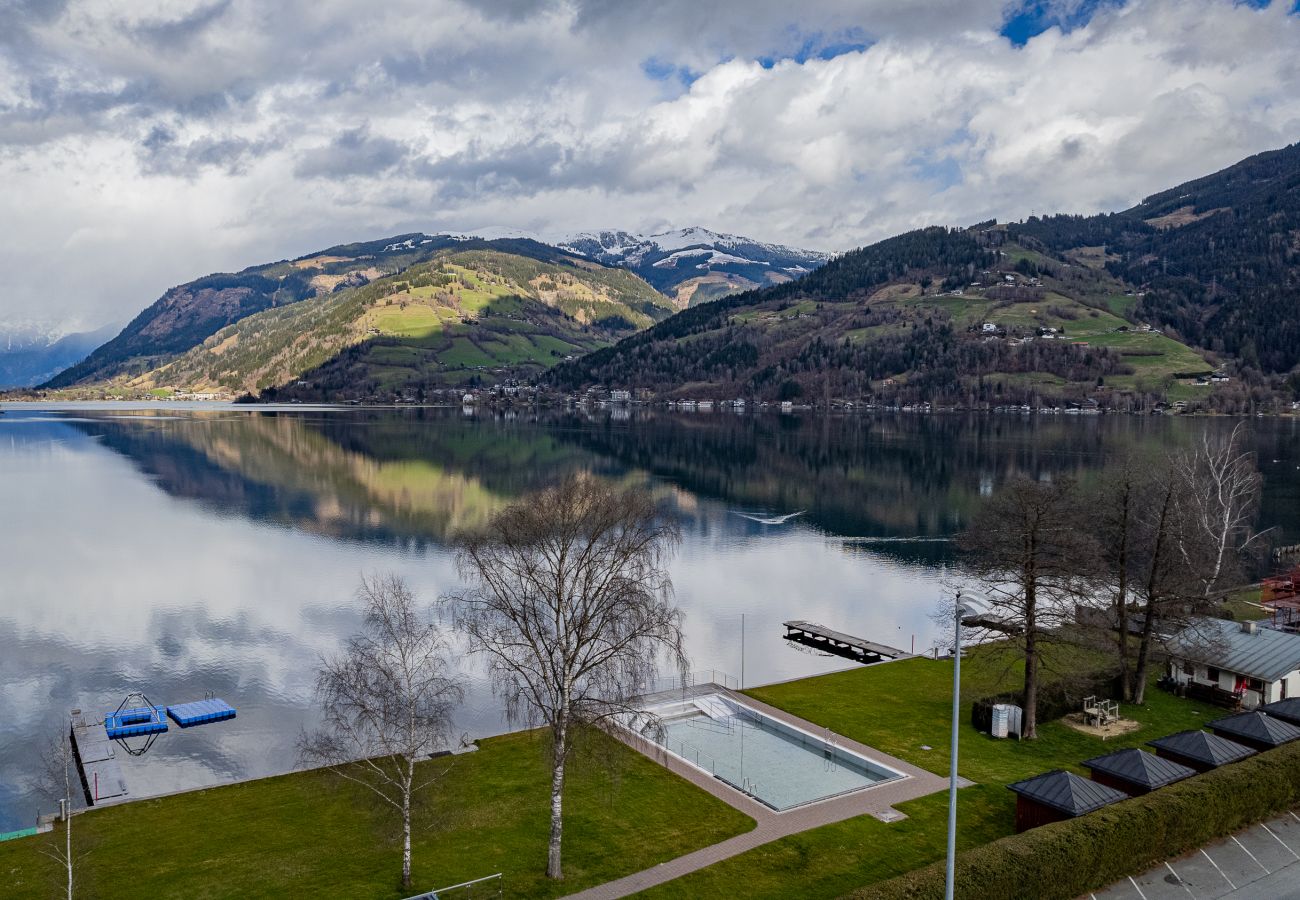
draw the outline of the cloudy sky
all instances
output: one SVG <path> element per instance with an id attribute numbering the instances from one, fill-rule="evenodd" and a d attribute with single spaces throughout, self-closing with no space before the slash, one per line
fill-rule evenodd
<path id="1" fill-rule="evenodd" d="M 1300 139 L 1300 21 L 1295 0 L 1239 4 L 1221 0 L 801 0 L 655 0 L 274 0 L 0 0 L 0 265 L 6 273 L 0 320 L 57 321 L 86 328 L 126 320 L 170 286 L 203 274 L 303 254 L 334 243 L 404 232 L 506 226 L 549 233 L 605 228 L 651 231 L 694 224 L 817 249 L 842 250 L 924 224 L 1018 218 L 1036 212 L 1118 210 L 1164 187 Z"/>

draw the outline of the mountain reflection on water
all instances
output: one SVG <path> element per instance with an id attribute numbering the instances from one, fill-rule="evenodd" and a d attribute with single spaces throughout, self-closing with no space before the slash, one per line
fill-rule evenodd
<path id="1" fill-rule="evenodd" d="M 757 683 L 841 668 L 844 661 L 804 653 L 782 641 L 782 620 L 806 618 L 904 649 L 930 647 L 935 633 L 930 619 L 953 551 L 949 540 L 986 497 L 1012 476 L 1090 478 L 1128 448 L 1183 446 L 1206 428 L 1231 428 L 1229 421 L 988 416 L 774 417 L 732 416 L 466 416 L 459 410 L 327 410 L 100 406 L 59 410 L 10 405 L 0 417 L 0 504 L 7 529 L 0 547 L 0 678 L 0 830 L 29 825 L 40 802 L 32 793 L 35 746 L 62 726 L 73 706 L 98 716 L 136 687 L 160 702 L 181 702 L 214 691 L 240 708 L 236 721 L 164 735 L 150 753 L 127 768 L 134 791 L 147 794 L 291 769 L 295 737 L 313 721 L 311 685 L 319 654 L 332 651 L 359 625 L 352 594 L 361 572 L 396 570 L 430 600 L 458 586 L 449 545 L 513 500 L 574 470 L 649 489 L 682 522 L 684 542 L 671 567 L 694 665 L 739 674 L 741 613 L 746 614 L 746 681 Z M 1300 451 L 1295 420 L 1251 422 L 1267 484 L 1262 519 L 1278 528 L 1274 543 L 1300 542 Z M 486 684 L 476 677 L 457 725 L 476 737 L 506 726 Z M 782 526 L 751 519 L 805 510 Z"/>

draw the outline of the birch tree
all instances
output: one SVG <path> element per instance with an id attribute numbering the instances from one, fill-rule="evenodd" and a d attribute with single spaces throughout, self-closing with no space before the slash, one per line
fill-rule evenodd
<path id="1" fill-rule="evenodd" d="M 1212 435 L 1207 428 L 1191 449 L 1174 457 L 1173 463 L 1184 484 L 1182 492 L 1190 523 L 1198 534 L 1183 547 L 1183 557 L 1203 572 L 1201 579 L 1201 597 L 1209 598 L 1227 576 L 1235 574 L 1237 562 L 1259 543 L 1264 534 L 1254 530 L 1261 493 L 1262 479 L 1253 454 L 1244 448 L 1247 432 L 1243 423 L 1238 423 L 1227 437 Z M 1192 553 L 1203 555 L 1203 559 L 1192 560 Z"/>
<path id="2" fill-rule="evenodd" d="M 63 825 L 62 847 L 56 840 L 42 847 L 41 852 L 58 862 L 66 871 L 66 897 L 70 900 L 74 897 L 74 866 L 80 854 L 74 854 L 73 827 L 74 783 L 79 789 L 80 783 L 75 777 L 76 764 L 70 732 L 65 731 L 50 741 L 42 756 L 41 791 L 60 805 Z"/>
<path id="3" fill-rule="evenodd" d="M 671 579 L 663 566 L 680 537 L 675 525 L 660 518 L 651 497 L 643 491 L 618 489 L 581 474 L 504 509 L 491 520 L 484 533 L 466 539 L 458 553 L 458 566 L 470 588 L 455 597 L 459 621 L 475 652 L 486 657 L 491 678 L 512 722 L 546 727 L 551 752 L 550 829 L 546 870 L 549 878 L 562 878 L 563 803 L 566 768 L 575 735 L 582 728 L 609 727 L 617 716 L 633 709 L 636 695 L 653 678 L 661 661 L 685 671 L 680 613 L 672 602 Z"/>
<path id="4" fill-rule="evenodd" d="M 364 787 L 401 818 L 402 838 L 402 888 L 411 888 L 413 802 L 448 770 L 446 766 L 416 762 L 451 744 L 454 711 L 463 699 L 463 687 L 447 661 L 447 645 L 442 635 L 404 581 L 394 575 L 364 577 L 357 596 L 364 606 L 364 630 L 348 640 L 342 653 L 322 658 L 315 691 L 324 716 L 320 729 L 299 739 L 299 758 L 303 764 L 329 766 L 335 774 Z"/>

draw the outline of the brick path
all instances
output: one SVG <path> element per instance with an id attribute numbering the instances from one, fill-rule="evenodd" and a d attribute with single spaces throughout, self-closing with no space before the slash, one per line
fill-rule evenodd
<path id="1" fill-rule="evenodd" d="M 754 819 L 757 825 L 753 830 L 636 873 L 569 896 L 575 900 L 614 900 L 674 879 L 778 839 L 810 829 L 867 814 L 889 823 L 906 817 L 892 806 L 947 789 L 948 780 L 843 736 L 833 735 L 836 745 L 858 753 L 901 772 L 906 777 L 779 813 L 731 788 L 648 741 L 625 733 L 624 742 Z M 707 692 L 734 696 L 736 700 L 774 718 L 815 734 L 828 733 L 825 729 L 747 696 L 741 696 L 718 686 L 707 686 Z"/>

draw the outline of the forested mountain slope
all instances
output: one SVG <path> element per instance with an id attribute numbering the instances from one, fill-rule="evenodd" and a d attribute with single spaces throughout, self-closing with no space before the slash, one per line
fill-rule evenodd
<path id="1" fill-rule="evenodd" d="M 258 313 L 222 328 L 198 346 L 156 369 L 118 382 L 133 394 L 149 390 L 256 395 L 269 390 L 282 399 L 390 399 L 420 395 L 429 388 L 532 375 L 560 360 L 606 344 L 631 331 L 650 325 L 670 314 L 670 301 L 633 274 L 553 251 L 523 255 L 489 247 L 528 249 L 504 241 L 464 250 L 462 244 L 436 251 L 431 258 L 373 282 Z"/>
<path id="2" fill-rule="evenodd" d="M 1125 212 L 1091 216 L 1049 216 L 1006 225 L 988 222 L 966 229 L 926 228 L 850 252 L 796 282 L 740 294 L 684 311 L 649 330 L 549 373 L 550 384 L 567 391 L 592 386 L 642 388 L 673 396 L 840 400 L 876 398 L 902 402 L 1027 403 L 1042 399 L 1097 400 L 1122 407 L 1168 401 L 1200 402 L 1235 411 L 1270 398 L 1278 402 L 1300 387 L 1300 151 L 1299 145 L 1250 158 L 1227 170 L 1157 194 Z"/>

